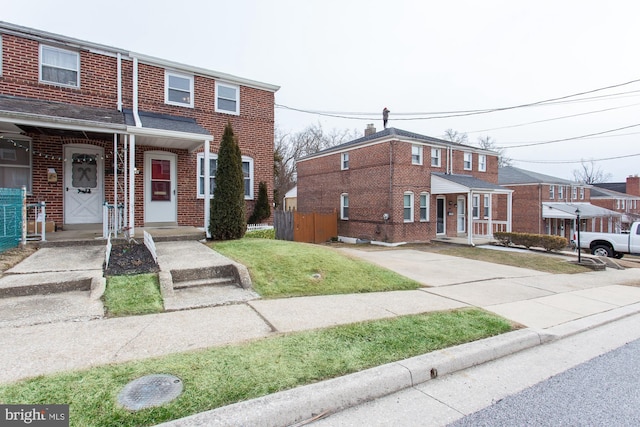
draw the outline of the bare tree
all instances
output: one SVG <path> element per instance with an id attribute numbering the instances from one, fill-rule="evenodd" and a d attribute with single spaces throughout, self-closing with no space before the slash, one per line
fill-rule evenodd
<path id="1" fill-rule="evenodd" d="M 606 182 L 608 180 L 612 177 L 612 173 L 606 173 L 598 167 L 596 168 L 595 164 L 593 160 L 586 162 L 588 161 L 581 160 L 581 168 L 573 170 L 574 180 L 578 182 L 583 182 L 586 184 L 594 184 Z"/>
<path id="2" fill-rule="evenodd" d="M 478 146 L 483 149 L 493 151 L 498 153 L 498 166 L 499 168 L 513 165 L 512 164 L 512 159 L 504 155 L 505 148 L 498 148 L 496 141 L 491 137 L 487 135 L 479 137 L 477 141 Z"/>
<path id="3" fill-rule="evenodd" d="M 274 198 L 277 207 L 286 193 L 296 185 L 296 161 L 301 158 L 363 136 L 356 130 L 343 130 L 333 129 L 327 133 L 323 129 L 321 123 L 316 123 L 308 126 L 303 130 L 294 134 L 286 134 L 276 127 L 275 131 L 274 152 L 274 175 L 275 179 Z"/>
<path id="4" fill-rule="evenodd" d="M 468 141 L 468 135 L 465 133 L 461 133 L 450 128 L 445 131 L 445 135 L 443 139 L 453 142 L 461 144 L 466 144 Z"/>

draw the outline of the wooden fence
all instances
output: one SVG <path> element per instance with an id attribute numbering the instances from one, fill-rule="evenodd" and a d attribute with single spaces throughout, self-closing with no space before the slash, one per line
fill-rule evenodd
<path id="1" fill-rule="evenodd" d="M 295 211 L 274 211 L 274 226 L 276 230 L 276 239 L 287 240 L 309 243 L 323 243 L 337 236 L 337 211 L 329 214 L 314 213 L 302 213 Z"/>

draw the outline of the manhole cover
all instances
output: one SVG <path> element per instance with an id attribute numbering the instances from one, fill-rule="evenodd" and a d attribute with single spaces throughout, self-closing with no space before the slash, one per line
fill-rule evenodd
<path id="1" fill-rule="evenodd" d="M 118 395 L 118 403 L 125 408 L 130 410 L 137 411 L 146 408 L 160 406 L 178 397 L 183 392 L 183 383 L 179 378 L 172 375 L 162 374 L 155 374 L 142 377 L 127 384 Z"/>

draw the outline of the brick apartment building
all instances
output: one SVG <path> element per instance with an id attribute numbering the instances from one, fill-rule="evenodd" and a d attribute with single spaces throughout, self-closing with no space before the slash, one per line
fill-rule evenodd
<path id="1" fill-rule="evenodd" d="M 513 190 L 513 231 L 540 234 L 546 234 L 563 236 L 569 240 L 573 238 L 577 217 L 576 209 L 580 211 L 581 224 L 580 229 L 584 231 L 596 231 L 611 232 L 620 231 L 621 227 L 622 215 L 620 211 L 611 209 L 606 203 L 596 197 L 595 190 L 592 186 L 509 166 L 499 169 L 499 185 Z"/>
<path id="2" fill-rule="evenodd" d="M 6 23 L 0 21 L 0 187 L 27 187 L 29 203 L 45 201 L 47 220 L 55 222 L 57 229 L 102 227 L 104 203 L 123 206 L 125 226 L 134 227 L 161 225 L 183 225 L 206 227 L 209 213 L 208 200 L 215 183 L 216 155 L 225 124 L 231 123 L 240 146 L 245 174 L 245 195 L 248 215 L 252 212 L 259 182 L 264 181 L 272 195 L 273 177 L 274 97 L 278 86 L 135 53 L 125 50 Z"/>
<path id="3" fill-rule="evenodd" d="M 627 176 L 626 182 L 616 183 L 602 183 L 594 184 L 591 189 L 591 203 L 598 206 L 617 212 L 621 214 L 621 229 L 624 231 L 629 229 L 632 222 L 640 220 L 640 177 L 636 176 Z"/>
<path id="4" fill-rule="evenodd" d="M 511 190 L 498 186 L 498 153 L 409 132 L 391 127 L 378 132 L 370 124 L 363 137 L 300 159 L 297 163 L 297 202 L 299 212 L 338 212 L 338 234 L 342 237 L 389 242 L 424 242 L 440 237 L 466 237 L 469 243 L 473 243 L 473 236 L 490 236 L 495 231 L 511 231 Z"/>

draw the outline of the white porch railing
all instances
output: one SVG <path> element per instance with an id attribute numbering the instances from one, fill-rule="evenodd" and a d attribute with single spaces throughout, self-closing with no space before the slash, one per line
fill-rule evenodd
<path id="1" fill-rule="evenodd" d="M 492 237 L 494 232 L 506 232 L 508 229 L 508 221 L 491 221 L 491 230 L 489 230 L 489 220 L 473 220 L 473 236 L 482 237 Z"/>
<path id="2" fill-rule="evenodd" d="M 28 204 L 22 205 L 26 207 L 23 212 L 23 233 L 22 240 L 24 244 L 27 241 L 35 241 L 37 240 L 46 241 L 46 202 L 39 202 L 37 203 Z M 32 221 L 34 225 L 33 232 L 29 226 Z M 31 214 L 33 211 L 33 217 Z"/>
<path id="3" fill-rule="evenodd" d="M 112 235 L 116 237 L 123 232 L 124 216 L 124 205 L 121 203 L 116 206 L 105 202 L 103 204 L 103 238 L 107 238 Z"/>

